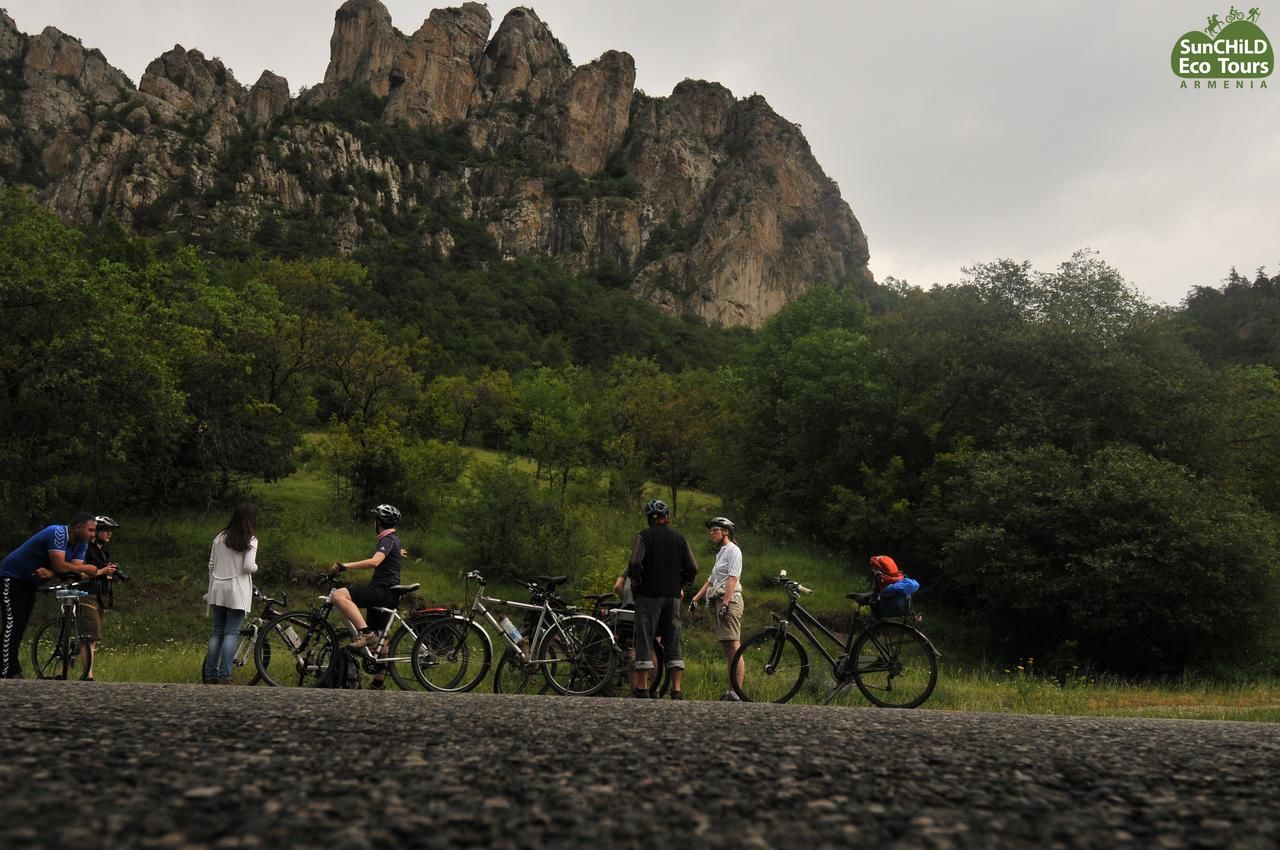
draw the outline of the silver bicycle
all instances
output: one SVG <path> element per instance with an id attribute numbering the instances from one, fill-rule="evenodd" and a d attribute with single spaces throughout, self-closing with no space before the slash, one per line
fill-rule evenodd
<path id="1" fill-rule="evenodd" d="M 485 596 L 486 579 L 474 570 L 466 575 L 467 585 L 475 581 L 477 588 L 471 606 L 464 612 L 454 613 L 428 625 L 420 632 L 412 653 L 412 668 L 417 679 L 429 690 L 464 693 L 476 687 L 488 672 L 493 654 L 492 640 L 478 620 L 486 620 L 507 646 L 501 664 L 503 677 L 510 677 L 501 690 L 514 693 L 524 692 L 529 678 L 541 674 L 547 685 L 560 694 L 595 695 L 609 683 L 615 663 L 614 638 L 607 625 L 596 617 L 574 612 L 555 593 L 555 589 L 567 581 L 567 576 L 540 576 L 524 585 L 534 594 L 530 603 Z M 505 616 L 500 623 L 486 605 L 502 606 L 529 613 L 532 626 L 523 634 Z"/>

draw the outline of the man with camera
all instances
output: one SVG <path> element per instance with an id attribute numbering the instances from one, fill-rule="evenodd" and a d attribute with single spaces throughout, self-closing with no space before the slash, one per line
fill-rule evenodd
<path id="1" fill-rule="evenodd" d="M 81 600 L 79 607 L 79 628 L 84 639 L 81 652 L 81 662 L 86 669 L 86 681 L 94 681 L 94 661 L 97 645 L 101 641 L 103 620 L 106 611 L 113 606 L 113 581 L 128 581 L 128 577 L 111 559 L 111 543 L 114 531 L 120 525 L 108 515 L 95 516 L 96 529 L 94 539 L 87 544 L 85 563 L 97 569 L 87 588 L 91 595 Z"/>

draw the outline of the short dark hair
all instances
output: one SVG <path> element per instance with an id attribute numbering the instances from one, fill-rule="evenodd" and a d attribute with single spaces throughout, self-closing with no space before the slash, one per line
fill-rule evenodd
<path id="1" fill-rule="evenodd" d="M 95 515 L 87 512 L 79 512 L 73 516 L 68 525 L 71 527 L 82 526 L 95 519 Z"/>

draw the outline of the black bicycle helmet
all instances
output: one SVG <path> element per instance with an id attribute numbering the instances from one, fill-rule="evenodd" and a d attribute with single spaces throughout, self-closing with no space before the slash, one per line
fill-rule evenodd
<path id="1" fill-rule="evenodd" d="M 717 527 L 731 531 L 735 531 L 735 524 L 727 518 L 722 516 L 718 516 L 706 521 L 705 526 L 709 529 Z"/>
<path id="2" fill-rule="evenodd" d="M 119 527 L 119 524 L 109 516 L 105 515 L 95 516 L 96 526 L 100 529 L 115 529 Z"/>
<path id="3" fill-rule="evenodd" d="M 377 517 L 381 521 L 389 525 L 397 523 L 401 518 L 401 513 L 399 509 L 389 504 L 382 504 L 372 509 L 370 513 Z"/>
<path id="4" fill-rule="evenodd" d="M 646 517 L 653 519 L 657 517 L 664 517 L 669 515 L 669 508 L 667 504 L 661 500 L 657 499 L 653 499 L 646 503 L 644 510 Z"/>

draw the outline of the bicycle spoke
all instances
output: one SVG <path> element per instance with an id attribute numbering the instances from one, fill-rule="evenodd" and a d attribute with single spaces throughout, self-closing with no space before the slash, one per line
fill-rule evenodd
<path id="1" fill-rule="evenodd" d="M 327 622 L 312 619 L 308 614 L 294 613 L 282 615 L 264 626 L 255 647 L 256 666 L 264 681 L 271 685 L 282 686 L 314 686 L 327 684 L 335 660 L 337 649 L 337 637 Z"/>
<path id="2" fill-rule="evenodd" d="M 541 640 L 537 652 L 547 683 L 559 693 L 574 695 L 595 695 L 607 685 L 616 661 L 612 637 L 604 623 L 590 616 L 575 616 L 564 619 Z"/>
<path id="3" fill-rule="evenodd" d="M 423 686 L 431 690 L 450 692 L 466 692 L 476 687 L 488 671 L 492 652 L 488 637 L 479 625 L 463 618 L 441 618 L 423 628 L 413 646 L 411 663 L 415 677 Z"/>
<path id="4" fill-rule="evenodd" d="M 545 693 L 548 687 L 544 679 L 539 673 L 537 666 L 523 660 L 514 650 L 508 649 L 499 660 L 495 672 L 492 690 L 496 693 L 518 694 Z"/>
<path id="5" fill-rule="evenodd" d="M 31 646 L 31 657 L 34 675 L 40 679 L 64 678 L 66 674 L 64 664 L 62 622 L 61 618 L 56 618 L 43 624 L 37 632 Z"/>
<path id="6" fill-rule="evenodd" d="M 876 706 L 906 708 L 915 707 L 927 700 L 937 683 L 937 659 L 924 637 L 914 629 L 895 623 L 879 623 L 863 635 L 854 646 L 853 655 L 856 660 L 853 672 L 853 680 L 862 694 Z"/>
<path id="7" fill-rule="evenodd" d="M 753 636 L 743 643 L 734 658 L 734 667 L 740 660 L 743 667 L 742 683 L 734 682 L 733 689 L 741 699 L 754 702 L 787 702 L 799 691 L 808 674 L 808 656 L 796 638 L 777 629 L 769 629 Z"/>
<path id="8" fill-rule="evenodd" d="M 400 690 L 421 690 L 425 689 L 412 673 L 412 659 L 413 647 L 419 633 L 431 620 L 420 619 L 404 621 L 403 625 L 397 630 L 388 647 L 386 655 L 382 660 L 391 678 Z"/>

